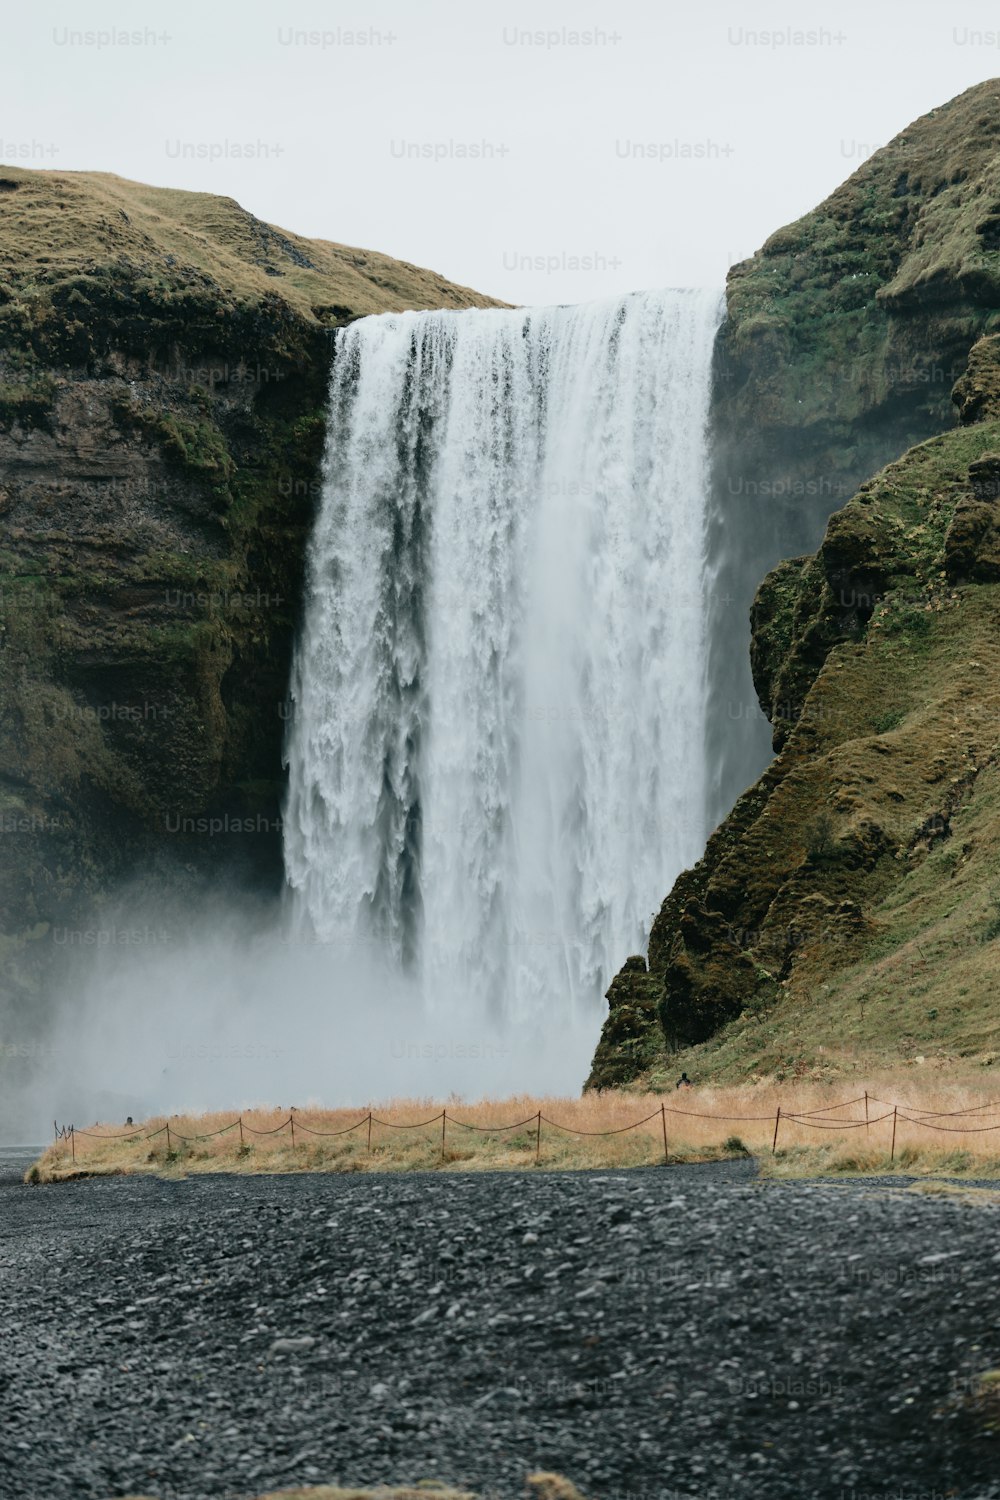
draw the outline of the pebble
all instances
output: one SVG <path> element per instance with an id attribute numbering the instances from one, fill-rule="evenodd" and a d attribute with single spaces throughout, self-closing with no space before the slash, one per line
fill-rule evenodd
<path id="1" fill-rule="evenodd" d="M 310 1336 L 288 1337 L 275 1339 L 271 1344 L 268 1353 L 273 1354 L 293 1354 L 306 1352 L 315 1346 L 316 1340 Z"/>

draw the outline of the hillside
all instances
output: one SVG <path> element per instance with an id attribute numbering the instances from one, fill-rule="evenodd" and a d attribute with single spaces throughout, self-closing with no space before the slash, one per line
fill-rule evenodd
<path id="1" fill-rule="evenodd" d="M 781 564 L 761 585 L 754 608 L 754 678 L 774 728 L 778 756 L 710 839 L 704 858 L 678 881 L 653 924 L 648 961 L 633 959 L 611 989 L 611 1010 L 591 1077 L 592 1086 L 662 1074 L 673 1051 L 692 1076 L 725 1078 L 843 1071 L 859 1064 L 955 1058 L 1000 1061 L 1000 1018 L 994 981 L 1000 932 L 1000 404 L 996 397 L 1000 341 L 991 337 L 978 345 L 957 396 L 981 420 L 918 445 L 871 480 L 832 518 L 817 555 Z"/>
<path id="2" fill-rule="evenodd" d="M 950 395 L 976 337 L 1000 324 L 1000 81 L 993 78 L 926 114 L 873 154 L 815 210 L 775 232 L 752 258 L 732 267 L 727 284 L 727 322 L 718 348 L 723 380 L 715 412 L 720 441 L 738 444 L 744 474 L 760 467 L 773 484 L 785 479 L 790 509 L 810 509 L 825 520 L 819 479 L 826 479 L 825 495 L 847 499 L 862 478 L 920 438 L 953 423 Z M 795 494 L 796 481 L 812 481 L 812 488 Z M 887 440 L 896 443 L 893 455 L 884 454 Z"/>
<path id="3" fill-rule="evenodd" d="M 720 820 L 766 762 L 766 734 L 752 712 L 747 615 L 759 580 L 782 558 L 816 550 L 829 515 L 844 504 L 863 481 L 915 444 L 956 424 L 950 393 L 977 338 L 1000 327 L 1000 80 L 979 84 L 914 122 L 864 163 L 817 208 L 773 234 L 753 257 L 731 269 L 727 287 L 727 317 L 717 344 L 712 430 L 714 494 L 711 542 L 714 575 L 709 752 L 714 783 L 713 816 Z M 741 721 L 729 709 L 734 703 L 746 708 Z"/>
<path id="4" fill-rule="evenodd" d="M 731 804 L 760 732 L 750 706 L 759 697 L 780 754 L 721 821 L 697 867 L 680 876 L 654 923 L 647 956 L 630 957 L 609 991 L 610 1010 L 589 1083 L 595 1086 L 661 1076 L 668 1049 L 685 1048 L 684 1066 L 729 1078 L 930 1056 L 991 1057 L 1000 1050 L 1000 1022 L 990 980 L 1000 884 L 994 861 L 998 732 L 996 502 L 1000 489 L 1000 373 L 995 336 L 1000 295 L 1000 82 L 991 79 L 921 118 L 865 164 L 816 210 L 772 236 L 758 254 L 730 272 L 727 319 L 717 347 L 713 624 L 708 748 L 723 808 Z M 750 640 L 742 622 L 749 592 L 767 572 L 751 607 Z"/>
<path id="5" fill-rule="evenodd" d="M 274 891 L 281 881 L 281 744 L 286 725 L 285 700 L 306 540 L 319 489 L 332 328 L 363 314 L 407 308 L 488 306 L 489 300 L 430 273 L 372 252 L 308 240 L 264 224 L 230 199 L 143 186 L 107 174 L 38 172 L 3 167 L 0 171 L 0 947 L 0 1005 L 34 1013 L 42 974 L 77 941 L 98 941 L 101 902 L 119 882 L 142 876 L 191 888 L 230 875 L 251 886 Z"/>
<path id="6" fill-rule="evenodd" d="M 73 318 L 86 328 L 94 297 L 120 303 L 126 284 L 139 302 L 155 304 L 167 312 L 178 299 L 189 311 L 201 301 L 217 320 L 228 311 L 280 302 L 286 311 L 311 324 L 328 325 L 367 314 L 411 308 L 492 306 L 495 302 L 434 273 L 375 252 L 301 237 L 259 220 L 231 198 L 150 186 L 100 172 L 57 173 L 0 166 L 0 259 L 5 283 L 2 303 L 9 309 L 21 300 L 32 305 L 36 327 L 45 308 L 73 310 Z"/>

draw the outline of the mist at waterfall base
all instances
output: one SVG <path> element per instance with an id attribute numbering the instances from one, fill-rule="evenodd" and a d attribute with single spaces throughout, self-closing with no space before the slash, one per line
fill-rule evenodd
<path id="1" fill-rule="evenodd" d="M 706 441 L 712 346 L 723 308 L 717 293 L 664 291 L 579 307 L 386 315 L 360 320 L 336 336 L 324 487 L 310 550 L 304 622 L 293 668 L 284 836 L 288 902 L 265 920 L 229 907 L 174 916 L 171 942 L 108 946 L 76 967 L 70 1022 L 49 1067 L 86 1116 L 266 1104 L 360 1104 L 392 1097 L 579 1091 L 606 1011 L 601 997 L 626 956 L 644 951 L 652 917 L 677 874 L 701 855 L 705 836 Z"/>
<path id="2" fill-rule="evenodd" d="M 545 1089 L 552 1079 L 526 1037 L 491 1026 L 471 1007 L 464 1016 L 424 1014 L 416 985 L 374 950 L 319 941 L 296 931 L 283 912 L 247 911 L 245 903 L 221 895 L 192 913 L 186 903 L 149 905 L 129 898 L 86 931 L 96 942 L 85 950 L 64 950 L 73 981 L 62 987 L 55 1023 L 44 1035 L 20 1041 L 18 1058 L 8 1060 L 0 1103 L 0 1139 L 45 1139 L 53 1122 L 141 1119 L 155 1114 L 264 1106 L 361 1105 L 397 1098 L 469 1098 Z M 587 1064 L 565 1080 L 577 1092 Z"/>

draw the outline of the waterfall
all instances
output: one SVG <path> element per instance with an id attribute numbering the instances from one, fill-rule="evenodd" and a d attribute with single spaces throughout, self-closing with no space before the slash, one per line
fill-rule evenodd
<path id="1" fill-rule="evenodd" d="M 604 1013 L 600 997 L 627 954 L 643 950 L 653 915 L 676 875 L 700 855 L 704 842 L 705 558 L 706 437 L 712 345 L 723 307 L 718 293 L 668 290 L 571 308 L 385 314 L 356 321 L 335 337 L 323 495 L 309 554 L 305 618 L 293 668 L 284 859 L 297 917 L 322 942 L 380 952 L 427 1011 L 469 1012 L 561 1042 L 576 1025 L 586 1032 L 585 1057 Z"/>

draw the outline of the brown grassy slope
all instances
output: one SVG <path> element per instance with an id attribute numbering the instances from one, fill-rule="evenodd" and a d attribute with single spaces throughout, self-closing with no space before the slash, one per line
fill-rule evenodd
<path id="1" fill-rule="evenodd" d="M 497 306 L 496 302 L 429 271 L 378 253 L 304 238 L 262 222 L 229 197 L 148 186 L 109 173 L 36 171 L 0 166 L 0 264 L 22 282 L 32 273 L 44 282 L 66 275 L 99 274 L 107 267 L 129 272 L 161 291 L 211 281 L 220 293 L 244 304 L 279 297 L 306 320 L 322 323 L 374 313 L 415 308 L 459 308 Z"/>

